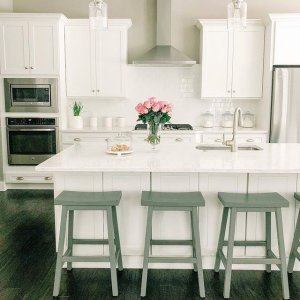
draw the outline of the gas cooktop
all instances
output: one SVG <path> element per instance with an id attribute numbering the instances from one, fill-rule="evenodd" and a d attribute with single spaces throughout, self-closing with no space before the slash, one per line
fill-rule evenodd
<path id="1" fill-rule="evenodd" d="M 169 124 L 164 124 L 164 127 L 163 125 L 162 130 L 193 130 L 193 127 L 189 124 L 175 124 L 167 123 Z M 135 126 L 135 130 L 147 130 L 147 124 L 138 124 Z"/>

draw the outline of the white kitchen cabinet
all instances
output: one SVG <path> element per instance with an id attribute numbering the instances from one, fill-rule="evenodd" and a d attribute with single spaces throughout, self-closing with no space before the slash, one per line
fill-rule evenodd
<path id="1" fill-rule="evenodd" d="M 32 14 L 21 14 L 17 16 L 13 14 L 0 14 L 0 52 L 1 74 L 6 75 L 59 75 L 59 63 L 62 46 L 60 42 L 63 25 L 65 21 L 65 17 L 57 14 L 35 14 L 33 17 Z"/>
<path id="2" fill-rule="evenodd" d="M 273 45 L 273 65 L 300 65 L 300 42 L 299 38 L 300 32 L 300 14 L 271 14 L 270 19 L 271 21 L 269 25 L 271 27 L 270 31 L 272 36 L 271 38 Z"/>
<path id="3" fill-rule="evenodd" d="M 266 143 L 267 141 L 267 134 L 265 133 L 255 133 L 251 134 L 247 133 L 238 133 L 237 135 L 237 139 L 238 143 L 243 144 L 247 144 L 247 143 L 251 144 L 262 143 Z M 219 132 L 221 133 L 203 133 L 201 139 L 203 144 L 211 144 L 209 145 L 218 144 L 222 144 L 223 140 L 223 133 Z M 232 139 L 232 134 L 230 133 L 225 133 L 225 139 L 227 140 Z"/>
<path id="4" fill-rule="evenodd" d="M 110 173 L 103 173 L 103 191 L 115 191 L 119 190 L 122 191 L 122 197 L 119 205 L 117 208 L 118 221 L 122 251 L 122 256 L 140 256 L 141 258 L 137 267 L 142 263 L 142 259 L 143 253 L 146 228 L 147 208 L 142 206 L 141 205 L 141 194 L 143 190 L 150 190 L 150 173 Z M 107 230 L 106 215 L 105 213 L 104 232 L 104 236 L 107 236 Z M 108 249 L 104 250 L 108 253 Z"/>
<path id="5" fill-rule="evenodd" d="M 156 211 L 153 215 L 153 239 L 186 239 L 191 240 L 191 227 L 190 214 L 189 212 L 175 211 Z M 152 173 L 152 191 L 165 192 L 193 192 L 198 191 L 198 173 Z M 191 247 L 187 246 L 152 246 L 152 253 L 155 255 L 167 256 L 171 255 L 192 255 Z M 202 220 L 200 222 L 202 225 Z"/>
<path id="6" fill-rule="evenodd" d="M 170 133 L 166 132 L 161 132 L 161 143 L 168 142 L 180 143 L 185 142 L 195 142 L 196 140 L 196 135 L 194 132 L 188 133 L 183 133 L 179 131 Z M 133 131 L 132 134 L 133 142 L 144 142 L 148 135 L 147 131 L 142 131 L 144 132 L 138 131 Z"/>
<path id="7" fill-rule="evenodd" d="M 249 185 L 248 189 L 249 193 L 254 193 L 277 192 L 279 193 L 289 201 L 289 208 L 282 208 L 283 227 L 284 235 L 286 256 L 288 257 L 292 242 L 294 230 L 295 229 L 296 207 L 295 200 L 293 196 L 295 191 L 297 190 L 297 174 L 249 174 Z M 246 235 L 248 240 L 265 240 L 265 213 L 247 213 L 247 231 Z M 275 254 L 278 254 L 278 250 L 276 226 L 276 222 L 273 214 L 272 219 L 272 249 Z M 247 255 L 252 256 L 265 256 L 265 249 L 262 247 L 247 247 Z"/>
<path id="8" fill-rule="evenodd" d="M 89 24 L 89 20 L 70 20 L 65 28 L 66 69 L 67 97 L 121 97 L 125 96 L 125 83 L 124 72 L 127 62 L 127 31 L 131 24 L 131 20 L 109 20 L 108 29 L 90 30 Z"/>
<path id="9" fill-rule="evenodd" d="M 246 29 L 227 30 L 227 21 L 223 20 L 198 20 L 198 26 L 201 31 L 201 45 L 200 62 L 202 66 L 201 98 L 262 98 L 263 69 L 264 47 L 264 27 L 260 21 L 248 20 L 248 24 Z"/>
<path id="10" fill-rule="evenodd" d="M 7 172 L 5 175 L 5 182 L 8 183 L 44 183 L 46 184 L 53 183 L 53 178 L 52 174 L 41 174 L 34 172 L 29 172 L 23 171 L 25 172 L 15 172 L 11 173 Z"/>
<path id="11" fill-rule="evenodd" d="M 61 139 L 62 149 L 66 149 L 66 148 L 75 144 L 80 144 L 80 142 L 94 142 L 103 143 L 103 147 L 105 148 L 106 146 L 106 142 L 108 138 L 118 136 L 118 133 L 114 132 L 102 133 L 82 133 L 78 132 L 80 133 L 62 133 L 61 135 Z"/>

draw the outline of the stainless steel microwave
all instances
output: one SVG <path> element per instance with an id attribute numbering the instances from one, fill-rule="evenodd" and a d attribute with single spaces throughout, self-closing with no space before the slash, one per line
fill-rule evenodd
<path id="1" fill-rule="evenodd" d="M 4 79 L 5 95 L 5 106 L 6 112 L 49 112 L 53 113 L 58 111 L 57 100 L 57 79 L 51 78 L 47 79 L 43 78 L 8 78 Z"/>

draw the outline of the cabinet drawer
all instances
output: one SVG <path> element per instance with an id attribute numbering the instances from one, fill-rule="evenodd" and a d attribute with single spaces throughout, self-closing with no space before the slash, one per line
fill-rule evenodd
<path id="1" fill-rule="evenodd" d="M 161 139 L 162 142 L 174 142 L 178 143 L 183 142 L 191 142 L 195 140 L 195 137 L 193 136 L 166 136 L 168 137 L 162 136 Z"/>
<path id="2" fill-rule="evenodd" d="M 9 183 L 53 183 L 53 179 L 52 175 L 48 175 L 42 174 L 44 175 L 36 174 L 6 174 L 6 182 Z"/>
<path id="3" fill-rule="evenodd" d="M 63 134 L 62 137 L 62 144 L 73 144 L 76 142 L 106 142 L 106 140 L 107 138 L 117 136 L 117 134 L 110 133 L 108 134 L 67 134 Z"/>
<path id="4" fill-rule="evenodd" d="M 223 134 L 212 134 L 206 135 L 204 134 L 202 138 L 202 143 L 207 144 L 222 144 L 223 140 Z M 226 137 L 227 139 L 227 136 Z"/>
<path id="5" fill-rule="evenodd" d="M 256 136 L 249 135 L 245 136 L 241 135 L 239 136 L 238 134 L 237 139 L 239 143 L 247 143 L 251 144 L 256 143 L 265 143 L 266 141 L 266 136 L 264 135 L 254 135 Z"/>

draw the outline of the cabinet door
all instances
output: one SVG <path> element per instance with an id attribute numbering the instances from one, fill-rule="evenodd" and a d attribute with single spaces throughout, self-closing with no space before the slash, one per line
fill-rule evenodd
<path id="1" fill-rule="evenodd" d="M 57 23 L 40 21 L 33 22 L 29 22 L 29 34 L 30 56 L 30 74 L 48 74 L 53 75 L 59 73 L 58 64 L 58 57 L 59 53 L 58 44 L 58 27 Z"/>
<path id="2" fill-rule="evenodd" d="M 66 26 L 65 31 L 65 40 L 66 62 L 66 74 L 67 96 L 70 97 L 95 96 L 96 85 L 95 78 L 95 46 L 94 33 L 90 31 L 89 26 L 83 26 L 80 25 L 76 26 Z"/>
<path id="3" fill-rule="evenodd" d="M 98 96 L 113 97 L 111 96 L 118 97 L 124 96 L 122 76 L 122 69 L 124 62 L 122 61 L 123 57 L 122 53 L 123 49 L 122 44 L 122 31 L 114 29 L 109 29 L 107 30 L 96 31 L 96 54 L 97 94 Z"/>
<path id="4" fill-rule="evenodd" d="M 261 26 L 251 28 L 247 28 L 247 30 L 235 31 L 234 34 L 233 66 L 232 89 L 232 98 L 262 98 L 263 71 L 264 49 L 264 28 Z"/>
<path id="5" fill-rule="evenodd" d="M 4 74 L 29 74 L 29 55 L 28 32 L 28 23 L 26 22 L 7 21 L 1 23 L 0 38 L 0 51 L 1 73 Z"/>
<path id="6" fill-rule="evenodd" d="M 221 97 L 231 97 L 231 79 L 229 74 L 231 70 L 230 63 L 231 59 L 230 55 L 231 51 L 230 46 L 230 36 L 226 28 L 216 30 L 204 29 L 203 35 L 202 60 L 202 79 L 201 96 L 202 98 Z"/>

